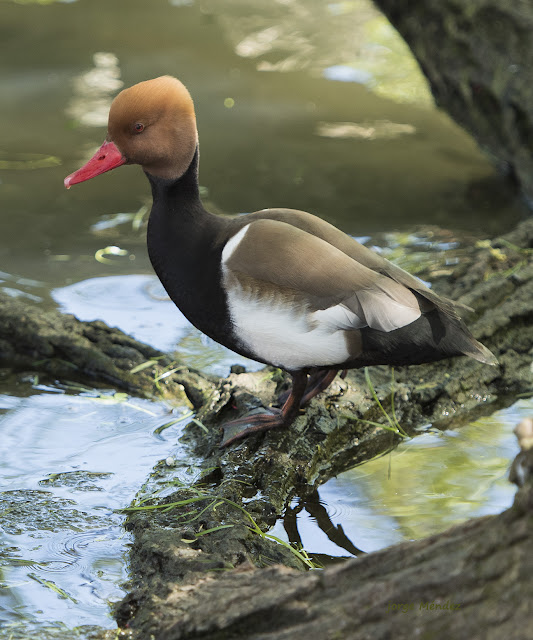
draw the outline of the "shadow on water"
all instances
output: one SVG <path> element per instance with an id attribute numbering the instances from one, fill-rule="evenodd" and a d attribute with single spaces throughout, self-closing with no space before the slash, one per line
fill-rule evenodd
<path id="1" fill-rule="evenodd" d="M 138 167 L 126 167 L 65 192 L 62 179 L 88 158 L 104 138 L 108 106 L 121 87 L 169 72 L 183 80 L 195 99 L 201 143 L 201 193 L 212 209 L 222 213 L 246 212 L 274 205 L 313 211 L 413 271 L 445 253 L 448 270 L 461 258 L 462 245 L 506 230 L 525 213 L 514 193 L 463 131 L 432 106 L 428 90 L 407 48 L 368 0 L 341 3 L 232 0 L 125 0 L 103 1 L 3 0 L 0 4 L 0 114 L 4 123 L 0 156 L 0 287 L 44 307 L 56 306 L 85 320 L 102 319 L 161 349 L 176 350 L 185 363 L 223 376 L 234 362 L 256 367 L 201 337 L 163 295 L 147 259 L 144 239 L 149 188 Z M 114 627 L 107 604 L 121 597 L 128 538 L 115 511 L 131 500 L 157 460 L 181 453 L 172 446 L 181 433 L 179 423 L 157 436 L 155 429 L 169 419 L 167 407 L 118 394 L 67 389 L 30 378 L 24 382 L 2 379 L 0 402 L 1 485 L 0 584 L 0 637 L 67 637 L 68 628 L 81 624 Z M 428 432 L 390 454 L 331 480 L 314 495 L 294 501 L 285 517 L 287 536 L 326 561 L 432 533 L 469 516 L 502 510 L 512 500 L 512 490 L 503 477 L 516 448 L 509 433 L 520 415 L 532 409 L 526 401 L 457 432 Z M 416 225 L 424 225 L 423 233 L 412 234 Z M 274 533 L 284 536 L 281 522 Z"/>

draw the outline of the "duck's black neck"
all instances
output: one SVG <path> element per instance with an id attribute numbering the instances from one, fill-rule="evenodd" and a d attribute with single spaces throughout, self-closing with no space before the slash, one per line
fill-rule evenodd
<path id="1" fill-rule="evenodd" d="M 189 320 L 203 332 L 222 342 L 217 334 L 225 322 L 213 317 L 213 309 L 217 306 L 225 317 L 227 311 L 226 300 L 220 285 L 221 277 L 220 266 L 226 220 L 210 213 L 204 208 L 200 199 L 198 180 L 198 147 L 186 172 L 176 180 L 164 179 L 147 174 L 152 189 L 153 203 L 148 226 L 148 251 L 153 267 L 171 298 Z"/>
<path id="2" fill-rule="evenodd" d="M 162 178 L 146 173 L 151 186 L 154 207 L 164 204 L 165 207 L 179 212 L 180 215 L 194 215 L 195 212 L 207 213 L 203 207 L 200 199 L 198 177 L 199 151 L 198 145 L 192 160 L 188 168 L 184 174 L 177 179 L 168 179 Z"/>

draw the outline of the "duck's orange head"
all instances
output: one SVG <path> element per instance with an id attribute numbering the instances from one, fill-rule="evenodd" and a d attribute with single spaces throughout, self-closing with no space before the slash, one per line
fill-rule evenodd
<path id="1" fill-rule="evenodd" d="M 193 101 L 186 87 L 178 79 L 168 76 L 163 76 L 158 78 L 139 83 L 119 93 L 111 104 L 106 140 L 90 160 L 82 167 L 67 177 L 64 182 L 66 187 L 82 182 L 124 164 L 140 164 L 147 173 L 167 179 L 177 179 L 187 170 L 193 158 L 198 141 Z"/>

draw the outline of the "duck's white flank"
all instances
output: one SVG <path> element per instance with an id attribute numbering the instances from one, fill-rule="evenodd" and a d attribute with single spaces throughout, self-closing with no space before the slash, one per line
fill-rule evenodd
<path id="1" fill-rule="evenodd" d="M 227 293 L 231 318 L 237 335 L 244 345 L 260 359 L 288 370 L 294 370 L 307 367 L 338 364 L 346 360 L 349 355 L 343 330 L 333 330 L 330 324 L 313 323 L 313 314 L 307 313 L 305 309 L 296 309 L 279 299 L 259 299 L 238 286 Z"/>
<path id="2" fill-rule="evenodd" d="M 231 278 L 226 264 L 247 232 L 247 225 L 228 241 L 222 253 L 223 278 L 228 300 L 229 309 L 235 332 L 245 347 L 261 359 L 283 368 L 291 370 L 314 366 L 338 364 L 346 360 L 349 355 L 343 328 L 355 328 L 353 324 L 349 324 L 350 319 L 355 320 L 355 326 L 362 326 L 360 320 L 350 311 L 346 314 L 340 305 L 324 311 L 311 312 L 303 306 L 299 307 L 289 304 L 281 291 L 279 297 L 271 293 L 263 298 L 252 291 L 243 289 L 235 278 Z M 332 319 L 339 314 L 345 319 L 339 323 Z"/>

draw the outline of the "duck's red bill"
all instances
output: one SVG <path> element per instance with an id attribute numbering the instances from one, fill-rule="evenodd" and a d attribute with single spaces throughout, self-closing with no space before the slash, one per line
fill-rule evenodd
<path id="1" fill-rule="evenodd" d="M 73 185 L 85 181 L 103 173 L 111 170 L 121 165 L 126 163 L 126 159 L 117 148 L 113 142 L 105 141 L 91 159 L 82 167 L 65 178 L 64 185 L 68 189 Z"/>

